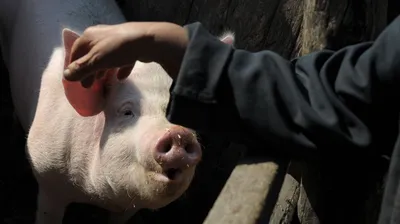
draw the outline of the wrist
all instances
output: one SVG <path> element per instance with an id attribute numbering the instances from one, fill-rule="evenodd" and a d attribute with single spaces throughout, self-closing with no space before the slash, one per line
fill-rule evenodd
<path id="1" fill-rule="evenodd" d="M 149 32 L 148 35 L 151 36 L 154 42 L 154 48 L 155 50 L 154 55 L 155 53 L 154 61 L 162 66 L 165 71 L 169 74 L 172 79 L 176 78 L 179 72 L 180 68 L 189 40 L 188 34 L 186 30 L 181 26 L 171 23 L 165 22 L 157 23 L 149 28 Z"/>

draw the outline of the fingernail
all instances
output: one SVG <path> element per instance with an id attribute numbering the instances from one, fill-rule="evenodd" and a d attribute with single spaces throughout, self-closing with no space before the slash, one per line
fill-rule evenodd
<path id="1" fill-rule="evenodd" d="M 71 73 L 70 69 L 65 69 L 63 73 L 64 76 L 69 76 Z"/>

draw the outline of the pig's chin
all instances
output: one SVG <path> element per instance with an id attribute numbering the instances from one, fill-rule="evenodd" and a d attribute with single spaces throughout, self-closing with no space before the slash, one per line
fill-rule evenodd
<path id="1" fill-rule="evenodd" d="M 182 170 L 179 174 L 175 174 L 174 179 L 166 173 L 153 172 L 149 172 L 148 176 L 149 180 L 149 185 L 150 189 L 148 189 L 147 193 L 150 200 L 145 207 L 152 209 L 156 209 L 165 206 L 178 198 L 186 191 L 190 184 L 193 178 L 194 174 L 194 169 Z"/>
<path id="2" fill-rule="evenodd" d="M 195 172 L 196 166 L 182 168 L 180 169 L 176 168 L 164 169 L 158 164 L 151 160 L 140 161 L 143 173 L 147 177 L 142 179 L 146 181 L 141 183 L 139 188 L 145 188 L 143 196 L 153 201 L 145 207 L 152 208 L 157 208 L 162 207 L 167 204 L 181 196 L 185 192 L 189 186 L 194 176 Z M 161 203 L 157 203 L 158 200 Z"/>
<path id="3" fill-rule="evenodd" d="M 177 173 L 174 179 L 170 179 L 167 174 L 153 171 L 149 171 L 145 169 L 137 172 L 136 174 L 141 173 L 143 178 L 139 178 L 135 176 L 136 181 L 138 179 L 142 180 L 133 184 L 125 182 L 120 184 L 118 188 L 117 185 L 112 186 L 114 197 L 108 199 L 108 204 L 114 204 L 111 206 L 107 206 L 107 209 L 116 212 L 122 212 L 131 209 L 141 209 L 139 208 L 158 209 L 164 207 L 178 198 L 187 190 L 193 178 L 195 169 L 193 168 L 182 171 L 179 175 Z"/>

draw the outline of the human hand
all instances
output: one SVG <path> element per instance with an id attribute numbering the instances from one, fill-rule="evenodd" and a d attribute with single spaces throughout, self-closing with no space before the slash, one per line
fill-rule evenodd
<path id="1" fill-rule="evenodd" d="M 129 75 L 136 61 L 149 62 L 153 61 L 158 63 L 173 77 L 179 72 L 179 68 L 185 51 L 188 40 L 187 34 L 183 27 L 171 23 L 159 22 L 129 22 L 116 25 L 99 25 L 90 27 L 84 31 L 83 35 L 76 40 L 73 45 L 71 51 L 70 63 L 64 72 L 64 78 L 68 81 L 81 81 L 82 85 L 87 88 L 92 85 L 96 77 L 102 77 L 108 70 L 118 68 L 117 78 L 124 79 Z"/>

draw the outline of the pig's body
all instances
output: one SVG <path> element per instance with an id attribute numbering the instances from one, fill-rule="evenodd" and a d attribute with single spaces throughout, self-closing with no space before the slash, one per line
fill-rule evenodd
<path id="1" fill-rule="evenodd" d="M 14 22 L 13 26 L 6 26 L 8 30 L 12 30 L 13 32 L 5 43 L 11 44 L 4 53 L 9 71 L 12 75 L 10 78 L 13 98 L 17 114 L 24 129 L 27 131 L 34 118 L 38 99 L 39 90 L 41 86 L 47 87 L 41 89 L 42 93 L 40 100 L 50 101 L 59 105 L 54 105 L 54 109 L 67 106 L 63 96 L 62 85 L 61 81 L 62 76 L 59 71 L 63 69 L 64 55 L 62 35 L 63 28 L 69 28 L 78 33 L 82 33 L 89 26 L 99 24 L 115 24 L 126 22 L 117 5 L 111 0 L 98 0 L 94 1 L 72 0 L 36 0 L 24 1 L 16 0 L 15 3 L 21 2 L 17 10 L 12 7 L 11 1 L 5 1 L 12 8 L 11 12 L 11 16 L 3 16 L 9 18 L 7 22 Z M 50 86 L 55 89 L 52 91 L 46 89 Z M 50 96 L 56 92 L 58 96 Z M 7 12 L 6 6 L 4 7 L 5 14 Z M 44 109 L 38 108 L 38 112 Z M 48 62 L 53 59 L 53 63 Z M 48 71 L 44 73 L 44 68 Z M 49 92 L 49 96 L 44 92 Z"/>
<path id="2" fill-rule="evenodd" d="M 127 80 L 122 83 L 114 83 L 108 94 L 107 105 L 102 113 L 91 117 L 80 117 L 66 99 L 62 83 L 62 72 L 64 68 L 65 50 L 69 48 L 62 39 L 63 28 L 68 28 L 80 34 L 88 27 L 97 24 L 115 24 L 125 22 L 123 15 L 113 0 L 31 0 L 22 2 L 18 7 L 12 6 L 8 12 L 4 1 L 0 5 L 3 11 L 11 15 L 1 15 L 3 54 L 10 74 L 11 90 L 16 113 L 28 135 L 27 144 L 27 153 L 32 164 L 32 168 L 39 185 L 38 207 L 36 219 L 37 223 L 60 224 L 63 217 L 65 207 L 72 202 L 90 203 L 110 210 L 119 214 L 132 213 L 141 208 L 158 208 L 164 206 L 179 197 L 188 187 L 194 174 L 195 167 L 201 157 L 201 151 L 195 136 L 187 129 L 170 124 L 165 118 L 165 111 L 168 101 L 171 81 L 159 65 L 138 63 Z M 180 171 L 172 179 L 166 173 L 168 168 Z M 12 0 L 16 5 L 20 1 Z"/>

